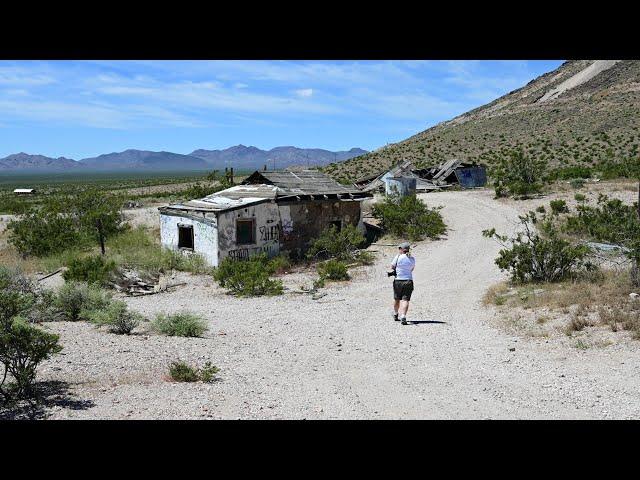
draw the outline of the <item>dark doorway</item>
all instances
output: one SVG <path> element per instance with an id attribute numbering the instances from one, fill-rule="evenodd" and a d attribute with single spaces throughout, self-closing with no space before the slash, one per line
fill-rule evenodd
<path id="1" fill-rule="evenodd" d="M 236 228 L 236 242 L 238 245 L 249 244 L 255 244 L 255 223 L 254 219 L 237 219 Z"/>
<path id="2" fill-rule="evenodd" d="M 189 225 L 182 225 L 178 224 L 178 236 L 179 234 L 178 243 L 178 247 L 181 248 L 193 250 L 194 248 L 194 237 L 193 226 Z"/>

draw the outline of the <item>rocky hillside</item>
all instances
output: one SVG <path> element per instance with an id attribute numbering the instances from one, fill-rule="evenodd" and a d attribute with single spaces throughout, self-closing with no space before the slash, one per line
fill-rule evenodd
<path id="1" fill-rule="evenodd" d="M 640 61 L 613 61 L 576 60 L 566 62 L 557 69 L 533 80 L 526 85 L 490 103 L 419 133 L 403 141 L 341 163 L 330 164 L 323 170 L 337 179 L 353 179 L 373 174 L 405 159 L 413 160 L 418 166 L 430 166 L 451 158 L 457 158 L 484 163 L 490 166 L 516 148 L 521 148 L 528 154 L 544 160 L 552 167 L 580 165 L 595 167 L 637 155 L 640 141 Z"/>

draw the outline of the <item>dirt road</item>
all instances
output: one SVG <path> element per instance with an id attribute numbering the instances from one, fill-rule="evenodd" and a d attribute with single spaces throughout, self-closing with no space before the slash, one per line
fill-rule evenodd
<path id="1" fill-rule="evenodd" d="M 384 274 L 395 248 L 380 253 L 377 264 L 356 273 L 352 283 L 327 287 L 327 297 L 314 301 L 307 295 L 288 294 L 280 298 L 239 299 L 227 296 L 207 278 L 170 293 L 129 299 L 129 306 L 150 316 L 156 312 L 189 309 L 207 316 L 212 330 L 206 339 L 192 339 L 111 335 L 84 324 L 48 324 L 61 334 L 67 355 L 48 362 L 42 373 L 52 379 L 74 378 L 78 383 L 74 393 L 92 406 L 82 409 L 56 408 L 53 418 L 363 418 L 367 419 L 584 418 L 640 418 L 640 358 L 636 344 L 584 350 L 562 346 L 542 339 L 518 339 L 491 325 L 494 312 L 480 303 L 486 288 L 503 278 L 493 261 L 500 246 L 480 234 L 483 229 L 492 227 L 507 233 L 516 227 L 517 211 L 492 199 L 491 191 L 440 192 L 422 197 L 431 205 L 444 204 L 443 214 L 449 227 L 448 240 L 420 243 L 413 252 L 417 260 L 414 296 L 408 318 L 417 322 L 404 327 L 391 319 L 391 280 Z M 210 360 L 221 368 L 221 381 L 210 385 L 169 383 L 161 378 L 167 363 L 177 357 L 196 362 Z"/>

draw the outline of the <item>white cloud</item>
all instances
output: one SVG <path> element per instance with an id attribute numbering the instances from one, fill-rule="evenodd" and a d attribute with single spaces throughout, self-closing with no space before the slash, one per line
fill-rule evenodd
<path id="1" fill-rule="evenodd" d="M 301 89 L 295 90 L 295 94 L 298 96 L 303 98 L 307 98 L 312 96 L 314 92 L 312 88 L 309 88 L 305 89 Z"/>

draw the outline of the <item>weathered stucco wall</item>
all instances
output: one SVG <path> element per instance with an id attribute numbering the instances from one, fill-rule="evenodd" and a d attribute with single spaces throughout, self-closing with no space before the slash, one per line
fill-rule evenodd
<path id="1" fill-rule="evenodd" d="M 280 220 L 277 203 L 262 203 L 221 213 L 218 218 L 219 234 L 218 238 L 219 252 L 219 260 L 229 257 L 236 259 L 242 259 L 263 252 L 270 256 L 276 256 L 280 251 L 279 245 L 280 235 Z M 238 245 L 236 237 L 236 219 L 254 218 L 255 222 L 255 244 Z"/>
<path id="2" fill-rule="evenodd" d="M 195 213 L 190 217 L 175 215 L 163 214 L 160 215 L 160 232 L 162 245 L 173 250 L 179 250 L 178 245 L 178 224 L 193 225 L 194 243 L 194 252 L 202 255 L 209 264 L 213 266 L 218 266 L 218 229 L 215 214 L 209 214 L 205 217 L 202 213 Z M 189 254 L 189 251 L 183 249 L 184 254 Z"/>
<path id="3" fill-rule="evenodd" d="M 310 240 L 319 236 L 321 232 L 330 226 L 332 222 L 341 221 L 343 227 L 349 224 L 358 226 L 361 215 L 361 206 L 359 201 L 319 200 L 280 204 L 280 212 L 282 228 L 281 250 L 289 251 L 292 256 L 300 256 L 304 254 Z"/>

